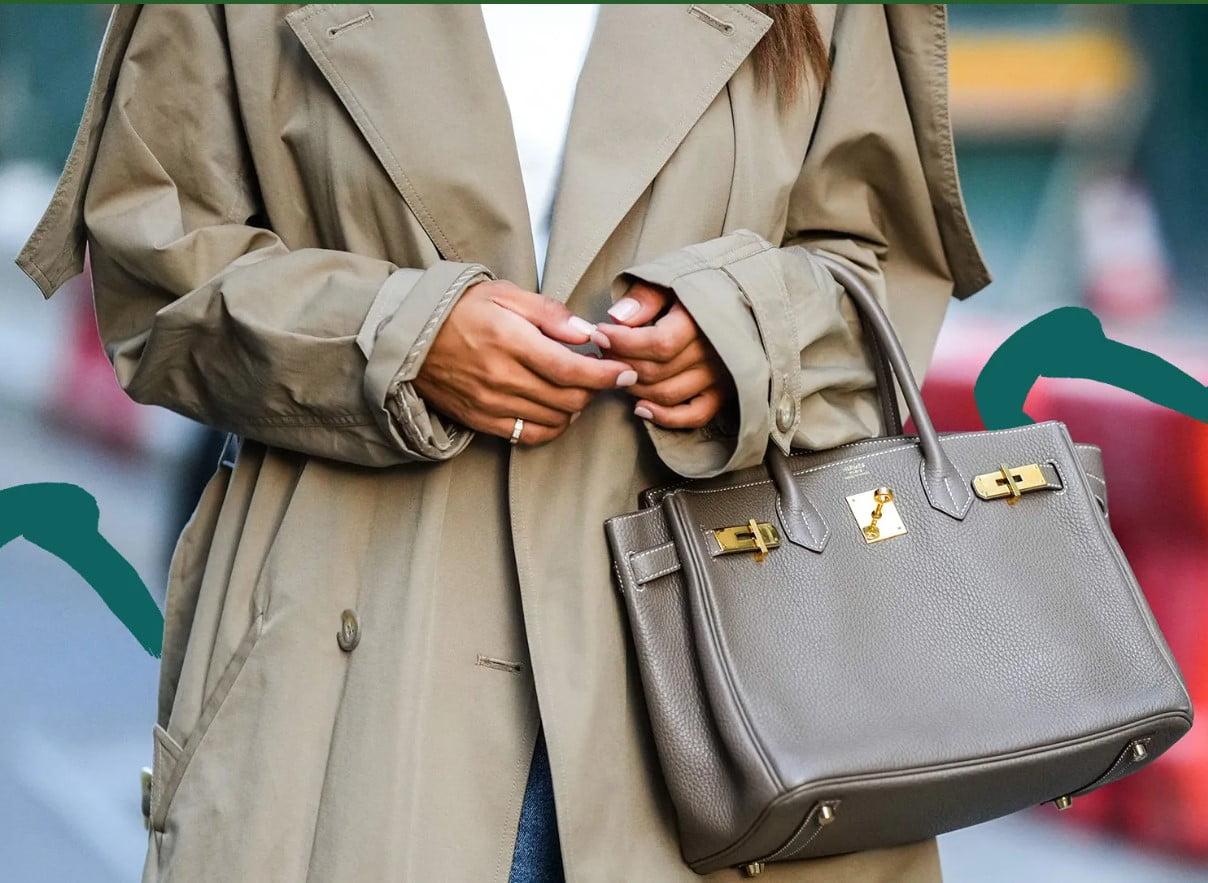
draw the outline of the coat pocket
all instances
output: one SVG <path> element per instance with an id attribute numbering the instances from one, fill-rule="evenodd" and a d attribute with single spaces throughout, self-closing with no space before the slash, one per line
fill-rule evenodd
<path id="1" fill-rule="evenodd" d="M 230 660 L 226 665 L 214 689 L 206 699 L 199 718 L 181 745 L 163 725 L 156 724 L 153 733 L 153 762 L 150 807 L 150 829 L 161 834 L 165 831 L 167 816 L 182 779 L 188 770 L 208 731 L 250 655 L 262 630 L 263 616 L 257 615 Z"/>
<path id="2" fill-rule="evenodd" d="M 148 816 L 150 829 L 156 833 L 163 833 L 166 808 L 164 797 L 165 785 L 173 775 L 178 761 L 184 749 L 174 740 L 163 726 L 156 724 L 153 730 L 153 753 L 152 774 L 150 782 Z"/>

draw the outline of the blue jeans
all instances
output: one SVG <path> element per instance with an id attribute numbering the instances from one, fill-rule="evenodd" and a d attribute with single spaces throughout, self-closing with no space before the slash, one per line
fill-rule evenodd
<path id="1" fill-rule="evenodd" d="M 509 883 L 563 883 L 564 879 L 556 821 L 549 761 L 543 732 L 539 731 L 523 800 Z"/>

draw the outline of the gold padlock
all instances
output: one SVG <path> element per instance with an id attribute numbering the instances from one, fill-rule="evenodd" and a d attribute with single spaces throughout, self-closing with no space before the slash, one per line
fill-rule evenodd
<path id="1" fill-rule="evenodd" d="M 880 536 L 880 531 L 877 525 L 883 514 L 884 506 L 893 501 L 894 497 L 892 489 L 885 487 L 880 487 L 874 491 L 873 496 L 876 506 L 871 515 L 871 521 L 864 529 L 864 534 L 868 540 L 877 540 Z"/>
<path id="2" fill-rule="evenodd" d="M 895 492 L 889 487 L 881 486 L 873 490 L 848 496 L 846 500 L 866 543 L 872 544 L 906 534 L 907 530 L 897 505 Z"/>

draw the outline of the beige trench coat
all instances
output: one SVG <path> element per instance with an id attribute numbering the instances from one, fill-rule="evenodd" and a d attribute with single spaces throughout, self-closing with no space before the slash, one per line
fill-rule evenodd
<path id="1" fill-rule="evenodd" d="M 18 261 L 49 296 L 91 256 L 100 333 L 127 392 L 244 438 L 235 467 L 218 469 L 177 546 L 169 577 L 146 881 L 505 881 L 539 715 L 547 735 L 566 876 L 571 882 L 696 880 L 681 861 L 602 531 L 604 518 L 633 509 L 640 489 L 679 476 L 705 476 L 758 463 L 766 445 L 830 446 L 880 431 L 851 307 L 811 252 L 828 251 L 860 268 L 886 300 L 917 371 L 924 371 L 949 299 L 979 290 L 989 279 L 967 225 L 955 172 L 946 103 L 945 15 L 942 7 L 818 6 L 822 35 L 833 44 L 833 83 L 778 109 L 745 60 L 771 20 L 750 6 L 604 6 L 578 88 L 543 291 L 596 321 L 631 276 L 673 286 L 735 378 L 740 402 L 737 430 L 664 431 L 638 421 L 624 392 L 600 394 L 558 441 L 532 449 L 473 434 L 428 410 L 411 385 L 441 322 L 466 286 L 489 275 L 535 286 L 534 250 L 506 103 L 478 6 L 121 6 L 111 23 L 79 135 L 54 200 Z M 769 868 L 765 880 L 934 880 L 940 872 L 934 840 L 896 849 Z M 350 652 L 336 640 L 345 609 L 356 612 L 359 642 Z"/>

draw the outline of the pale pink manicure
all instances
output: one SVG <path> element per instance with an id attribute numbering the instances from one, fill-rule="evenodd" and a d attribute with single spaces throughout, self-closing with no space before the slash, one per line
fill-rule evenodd
<path id="1" fill-rule="evenodd" d="M 592 336 L 595 331 L 595 325 L 578 316 L 573 316 L 567 321 L 570 328 L 575 331 L 586 336 Z"/>
<path id="2" fill-rule="evenodd" d="M 652 420 L 654 415 L 649 409 L 643 406 L 637 406 L 634 410 L 635 415 L 642 419 L 648 420 Z"/>
<path id="3" fill-rule="evenodd" d="M 596 330 L 591 333 L 591 339 L 596 345 L 602 349 L 606 349 L 610 347 L 611 343 L 608 337 L 602 332 Z"/>
<path id="4" fill-rule="evenodd" d="M 569 423 L 573 423 L 580 417 L 582 412 L 574 412 L 569 419 Z"/>
<path id="5" fill-rule="evenodd" d="M 635 370 L 630 369 L 622 372 L 617 378 L 616 383 L 616 387 L 626 387 L 634 385 L 638 381 L 638 376 Z"/>
<path id="6" fill-rule="evenodd" d="M 619 322 L 623 322 L 637 313 L 640 309 L 640 305 L 638 301 L 629 297 L 622 297 L 608 309 L 608 314 Z"/>

